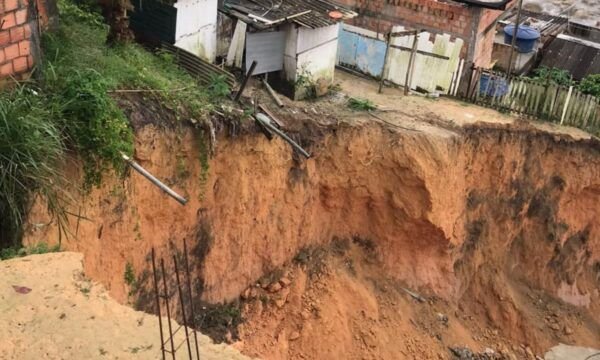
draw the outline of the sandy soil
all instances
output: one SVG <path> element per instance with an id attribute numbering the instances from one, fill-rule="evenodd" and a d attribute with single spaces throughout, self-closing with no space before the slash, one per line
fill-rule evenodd
<path id="1" fill-rule="evenodd" d="M 4 360 L 73 359 L 160 359 L 160 345 L 157 317 L 142 312 L 138 312 L 113 300 L 102 286 L 85 278 L 82 265 L 83 255 L 76 253 L 59 253 L 29 256 L 0 262 L 0 358 Z M 214 345 L 211 340 L 202 334 L 198 334 L 201 347 L 201 359 L 247 359 L 236 350 L 224 345 Z M 175 340 L 179 342 L 184 339 L 180 336 Z"/>
<path id="2" fill-rule="evenodd" d="M 197 299 L 212 303 L 236 301 L 260 278 L 283 268 L 290 271 L 289 304 L 280 309 L 282 289 L 264 294 L 270 307 L 262 307 L 261 295 L 245 310 L 249 320 L 240 331 L 245 353 L 277 359 L 333 359 L 336 349 L 379 359 L 424 359 L 448 355 L 445 346 L 457 343 L 503 351 L 505 346 L 517 356 L 540 354 L 560 342 L 597 348 L 600 341 L 600 295 L 597 276 L 600 269 L 600 150 L 598 141 L 577 130 L 530 123 L 489 110 L 441 99 L 405 98 L 392 88 L 379 95 L 369 90 L 374 84 L 341 75 L 342 91 L 315 102 L 286 102 L 287 107 L 277 110 L 266 93 L 249 87 L 248 94 L 258 96 L 284 123 L 283 128 L 314 156 L 301 160 L 279 137 L 269 141 L 251 121 L 240 119 L 239 112 L 211 119 L 217 134 L 215 155 L 210 161 L 208 178 L 203 178 L 198 153 L 198 132 L 189 127 L 168 127 L 170 113 L 148 99 L 126 98 L 122 105 L 136 128 L 136 161 L 191 201 L 182 207 L 135 173 L 124 179 L 107 178 L 101 187 L 79 197 L 72 211 L 86 217 L 74 227 L 74 237 L 63 239 L 64 248 L 86 254 L 85 273 L 106 286 L 117 300 L 126 304 L 130 290 L 122 276 L 130 263 L 141 286 L 134 296 L 137 307 L 152 312 L 148 275 L 150 250 L 167 259 L 181 252 L 183 239 L 188 241 Z M 349 257 L 359 270 L 354 276 L 342 257 L 333 259 L 327 271 L 309 281 L 310 269 L 286 267 L 305 248 L 328 246 L 335 239 L 356 238 L 371 240 L 377 264 L 361 264 L 360 258 Z M 56 227 L 50 223 L 40 203 L 29 218 L 26 245 L 57 238 Z M 382 120 L 347 108 L 345 93 L 369 98 L 387 110 L 374 113 Z M 433 303 L 415 303 L 396 287 L 400 284 L 428 297 Z M 449 331 L 437 319 L 437 311 L 448 316 Z M 398 332 L 413 342 L 408 344 L 389 336 Z M 319 318 L 313 312 L 311 302 L 324 309 Z M 68 168 L 71 179 L 79 176 L 77 167 Z"/>

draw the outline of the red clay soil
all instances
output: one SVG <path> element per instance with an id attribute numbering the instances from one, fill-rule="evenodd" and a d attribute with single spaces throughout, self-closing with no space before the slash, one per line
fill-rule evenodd
<path id="1" fill-rule="evenodd" d="M 72 225 L 74 236 L 62 241 L 65 249 L 85 253 L 85 274 L 104 285 L 121 302 L 129 301 L 152 312 L 149 290 L 149 254 L 152 247 L 164 258 L 181 249 L 184 238 L 192 249 L 197 299 L 211 303 L 235 300 L 262 277 L 282 268 L 291 273 L 286 305 L 280 308 L 270 298 L 244 302 L 245 323 L 239 328 L 240 344 L 246 353 L 272 359 L 375 358 L 448 358 L 447 346 L 462 344 L 482 350 L 486 347 L 512 352 L 518 358 L 527 351 L 538 354 L 559 342 L 600 347 L 600 143 L 593 139 L 577 139 L 514 125 L 473 125 L 455 127 L 424 123 L 416 131 L 355 119 L 339 119 L 302 121 L 290 114 L 285 120 L 289 131 L 314 155 L 308 160 L 299 160 L 281 139 L 270 140 L 247 124 L 240 136 L 230 137 L 217 121 L 217 153 L 210 161 L 209 176 L 204 180 L 198 154 L 199 137 L 189 128 L 163 129 L 150 122 L 137 129 L 136 159 L 150 171 L 191 200 L 183 207 L 135 173 L 124 179 L 107 179 L 101 187 L 79 197 L 72 211 L 88 218 Z M 304 249 L 328 248 L 333 239 L 363 239 L 372 246 L 365 262 L 364 247 L 353 245 L 343 254 L 325 257 L 323 274 L 311 277 L 307 266 L 291 261 Z M 39 203 L 30 214 L 27 244 L 56 239 L 56 227 L 48 221 Z M 142 290 L 131 296 L 123 275 L 127 262 L 133 266 Z M 400 286 L 421 294 L 432 301 L 416 303 Z M 72 179 L 80 176 L 76 166 L 68 166 Z M 343 262 L 347 257 L 353 262 L 353 271 Z M 448 317 L 448 322 L 438 320 L 438 313 Z"/>

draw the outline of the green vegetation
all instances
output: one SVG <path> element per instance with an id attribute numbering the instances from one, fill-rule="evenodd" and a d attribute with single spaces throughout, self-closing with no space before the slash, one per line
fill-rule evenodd
<path id="1" fill-rule="evenodd" d="M 376 110 L 377 108 L 375 104 L 371 101 L 367 99 L 355 98 L 352 97 L 348 99 L 348 107 L 354 110 L 359 111 L 369 111 Z"/>
<path id="2" fill-rule="evenodd" d="M 568 86 L 574 85 L 575 83 L 572 78 L 568 71 L 560 69 L 554 68 L 550 68 L 542 66 L 532 71 L 532 79 L 544 82 L 549 81 L 552 83 L 559 85 Z"/>
<path id="3" fill-rule="evenodd" d="M 129 262 L 127 262 L 125 267 L 124 278 L 125 281 L 127 285 L 131 286 L 135 285 L 136 281 L 135 274 L 133 267 L 133 265 Z"/>
<path id="4" fill-rule="evenodd" d="M 313 100 L 317 98 L 317 84 L 314 82 L 312 74 L 305 64 L 298 75 L 294 85 L 296 92 L 303 92 L 303 97 L 308 100 Z"/>
<path id="5" fill-rule="evenodd" d="M 18 247 L 20 235 L 20 228 L 28 206 L 30 194 L 35 190 L 47 199 L 49 212 L 58 220 L 59 225 L 65 221 L 66 216 L 61 209 L 61 193 L 58 186 L 63 182 L 60 174 L 56 169 L 64 151 L 62 131 L 57 124 L 49 120 L 55 116 L 53 109 L 46 106 L 46 99 L 31 88 L 18 87 L 15 91 L 8 93 L 0 93 L 0 245 Z"/>
<path id="6" fill-rule="evenodd" d="M 574 86 L 583 93 L 592 95 L 596 97 L 600 97 L 600 74 L 592 74 L 587 76 L 578 83 L 574 81 L 568 71 L 556 68 L 550 68 L 542 66 L 534 70 L 531 77 L 534 80 L 545 82 L 549 81 L 554 84 L 564 86 Z"/>
<path id="7" fill-rule="evenodd" d="M 45 199 L 52 214 L 65 235 L 68 212 L 64 209 L 69 199 L 64 191 L 66 182 L 59 170 L 66 150 L 75 150 L 83 161 L 85 173 L 84 185 L 85 191 L 100 184 L 104 173 L 111 171 L 124 175 L 126 168 L 120 153 L 133 154 L 133 129 L 117 103 L 128 97 L 118 92 L 125 90 L 137 97 L 155 98 L 165 110 L 174 114 L 177 119 L 201 119 L 210 109 L 212 100 L 223 95 L 228 89 L 224 79 L 215 79 L 210 90 L 197 87 L 193 78 L 174 65 L 172 57 L 167 54 L 154 55 L 135 44 L 105 46 L 108 30 L 99 13 L 83 10 L 68 0 L 63 0 L 59 2 L 60 27 L 55 33 L 45 33 L 42 40 L 42 62 L 37 66 L 40 80 L 18 85 L 14 91 L 0 93 L 0 247 L 18 246 L 24 216 L 34 194 L 39 194 Z"/>
<path id="8" fill-rule="evenodd" d="M 0 250 L 0 260 L 5 260 L 13 258 L 28 256 L 28 255 L 41 254 L 60 252 L 60 245 L 49 246 L 45 243 L 40 243 L 29 248 L 20 247 L 22 248 L 14 247 L 10 247 Z"/>
<path id="9" fill-rule="evenodd" d="M 579 89 L 583 93 L 592 95 L 600 98 L 600 74 L 593 74 L 589 75 L 580 82 Z"/>

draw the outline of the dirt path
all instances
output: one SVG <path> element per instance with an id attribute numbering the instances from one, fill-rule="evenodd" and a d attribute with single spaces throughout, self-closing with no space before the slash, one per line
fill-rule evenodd
<path id="1" fill-rule="evenodd" d="M 363 78 L 338 70 L 335 75 L 335 82 L 340 85 L 342 92 L 349 96 L 369 99 L 380 108 L 387 111 L 375 113 L 389 122 L 399 123 L 420 128 L 432 122 L 449 124 L 459 126 L 481 123 L 501 125 L 515 124 L 519 119 L 518 117 L 501 113 L 497 111 L 468 103 L 446 98 L 431 99 L 420 96 L 404 96 L 401 88 L 385 87 L 382 94 L 378 94 L 378 83 L 374 81 Z M 569 135 L 575 139 L 590 138 L 589 134 L 577 128 L 556 125 L 552 123 L 536 121 L 529 121 L 528 125 L 538 130 Z M 435 126 L 428 130 L 435 130 Z"/>
<path id="2" fill-rule="evenodd" d="M 0 358 L 4 360 L 17 359 L 160 359 L 160 353 L 157 317 L 136 311 L 113 300 L 102 286 L 85 279 L 82 270 L 83 255 L 77 253 L 63 253 L 36 255 L 0 262 Z M 223 345 L 215 345 L 205 336 L 198 333 L 201 346 L 201 359 L 247 359 L 234 349 Z"/>

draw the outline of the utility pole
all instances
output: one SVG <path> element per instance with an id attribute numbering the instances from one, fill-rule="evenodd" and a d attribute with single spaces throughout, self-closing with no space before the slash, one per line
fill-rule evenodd
<path id="1" fill-rule="evenodd" d="M 515 48 L 517 35 L 521 17 L 521 13 L 523 0 L 519 0 L 518 5 L 517 13 L 516 22 L 513 32 L 511 44 L 511 48 L 510 52 L 508 68 L 507 74 L 509 79 L 510 79 L 512 73 L 513 67 L 513 62 L 514 50 Z"/>

